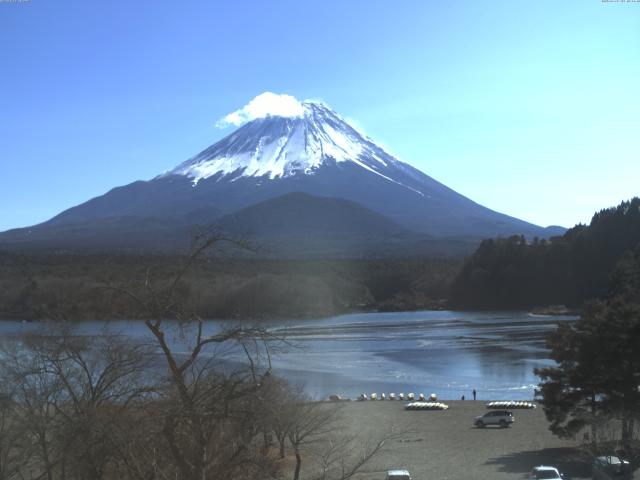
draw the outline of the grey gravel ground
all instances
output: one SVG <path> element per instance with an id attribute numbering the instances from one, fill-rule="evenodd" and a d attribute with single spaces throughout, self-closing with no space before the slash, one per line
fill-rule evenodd
<path id="1" fill-rule="evenodd" d="M 489 427 L 482 429 L 474 428 L 472 418 L 488 411 L 482 401 L 459 401 L 445 402 L 451 407 L 444 411 L 405 411 L 403 401 L 369 401 L 365 402 L 350 402 L 344 405 L 343 422 L 346 429 L 374 438 L 391 429 L 408 432 L 400 439 L 389 442 L 387 449 L 372 461 L 367 468 L 367 473 L 357 478 L 384 479 L 386 470 L 393 468 L 404 468 L 411 472 L 413 480 L 450 479 L 524 479 L 534 466 L 542 464 L 557 466 L 570 479 L 590 478 L 590 459 L 576 447 L 576 442 L 559 439 L 549 432 L 547 422 L 541 407 L 534 410 L 513 410 L 515 422 L 510 428 Z"/>

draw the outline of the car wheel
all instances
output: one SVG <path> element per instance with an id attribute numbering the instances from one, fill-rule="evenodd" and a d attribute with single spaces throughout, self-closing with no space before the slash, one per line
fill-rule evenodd
<path id="1" fill-rule="evenodd" d="M 500 420 L 499 422 L 499 426 L 502 428 L 507 428 L 508 425 L 506 421 L 504 420 Z"/>
<path id="2" fill-rule="evenodd" d="M 483 421 L 480 420 L 476 422 L 476 426 L 479 428 L 481 428 L 485 427 L 485 425 Z"/>

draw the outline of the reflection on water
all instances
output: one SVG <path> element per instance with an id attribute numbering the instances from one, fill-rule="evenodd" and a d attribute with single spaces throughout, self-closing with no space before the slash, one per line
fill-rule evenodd
<path id="1" fill-rule="evenodd" d="M 275 332 L 285 335 L 294 345 L 274 358 L 274 371 L 303 386 L 310 395 L 319 398 L 333 393 L 353 398 L 362 393 L 400 392 L 435 393 L 446 399 L 471 398 L 472 389 L 476 389 L 480 399 L 531 399 L 538 380 L 533 374 L 533 368 L 550 364 L 544 345 L 544 336 L 562 320 L 575 320 L 576 317 L 552 317 L 536 316 L 521 312 L 422 312 L 376 313 L 346 315 L 317 320 L 270 322 L 267 326 Z M 142 323 L 115 321 L 109 323 L 109 329 L 137 338 L 148 338 L 148 333 Z M 4 336 L 30 331 L 41 331 L 43 325 L 3 321 L 0 325 L 0 333 Z M 78 334 L 96 335 L 104 330 L 104 322 L 83 322 L 79 328 Z M 173 332 L 175 346 L 181 345 L 180 331 Z M 219 322 L 211 321 L 207 326 L 212 332 L 219 328 Z"/>

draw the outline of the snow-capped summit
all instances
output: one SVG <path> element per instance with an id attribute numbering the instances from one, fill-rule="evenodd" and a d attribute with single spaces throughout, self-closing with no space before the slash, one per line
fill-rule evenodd
<path id="1" fill-rule="evenodd" d="M 249 235 L 262 233 L 263 237 L 280 243 L 286 252 L 293 242 L 299 251 L 323 251 L 325 245 L 344 246 L 347 237 L 361 245 L 399 244 L 398 254 L 405 254 L 409 244 L 422 253 L 440 242 L 434 237 L 456 237 L 443 242 L 449 255 L 456 241 L 464 241 L 470 250 L 480 238 L 516 234 L 545 237 L 552 233 L 540 227 L 491 210 L 470 200 L 417 169 L 395 158 L 352 126 L 323 102 L 307 100 L 302 102 L 289 95 L 278 95 L 266 92 L 222 119 L 219 126 L 238 126 L 236 131 L 171 170 L 146 181 L 138 181 L 119 187 L 63 212 L 43 224 L 0 234 L 0 245 L 66 248 L 70 245 L 99 248 L 168 248 L 172 241 L 188 243 L 187 227 L 197 224 L 217 224 Z"/>
<path id="2" fill-rule="evenodd" d="M 301 102 L 291 95 L 283 94 L 277 94 L 270 92 L 264 92 L 253 99 L 243 107 L 227 115 L 217 122 L 217 126 L 221 128 L 232 125 L 239 127 L 252 120 L 271 116 L 292 117 L 300 117 L 304 116 L 304 108 Z"/>
<path id="3" fill-rule="evenodd" d="M 285 105 L 270 100 L 271 111 L 259 101 L 267 94 L 261 94 L 244 108 L 224 117 L 226 122 L 244 119 L 250 121 L 233 133 L 167 173 L 187 176 L 196 184 L 201 180 L 217 175 L 228 180 L 244 177 L 265 177 L 269 179 L 282 178 L 297 175 L 313 175 L 322 165 L 346 162 L 351 162 L 391 182 L 403 184 L 392 177 L 388 167 L 401 163 L 359 132 L 323 102 L 311 100 L 299 102 L 292 97 L 287 96 Z M 418 194 L 423 193 L 408 186 Z"/>

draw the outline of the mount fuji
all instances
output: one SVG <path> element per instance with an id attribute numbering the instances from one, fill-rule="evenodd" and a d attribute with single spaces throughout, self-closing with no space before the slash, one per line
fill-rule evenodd
<path id="1" fill-rule="evenodd" d="M 544 237 L 564 232 L 560 227 L 543 228 L 483 207 L 393 156 L 320 101 L 298 101 L 291 96 L 263 93 L 243 108 L 225 117 L 223 124 L 242 125 L 236 131 L 170 170 L 147 181 L 138 181 L 122 186 L 65 211 L 39 225 L 0 233 L 0 248 L 27 249 L 172 251 L 186 248 L 189 231 L 194 224 L 217 224 L 223 230 L 252 237 L 283 251 L 290 251 L 294 243 L 301 256 L 312 242 L 315 253 L 322 254 L 322 245 L 331 245 L 329 254 L 363 254 L 410 246 L 410 251 L 447 253 L 446 244 L 454 249 L 470 251 L 483 237 L 515 234 Z"/>

